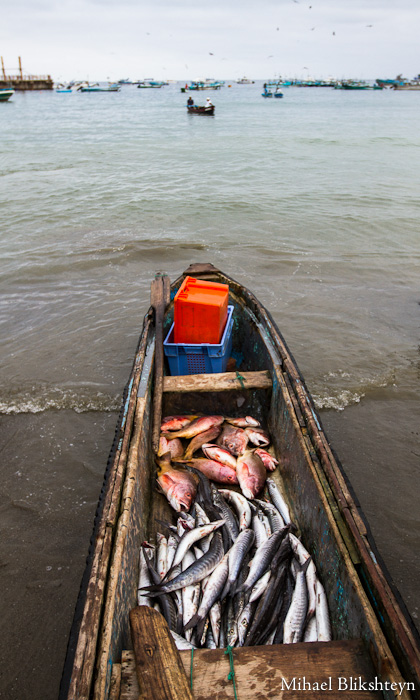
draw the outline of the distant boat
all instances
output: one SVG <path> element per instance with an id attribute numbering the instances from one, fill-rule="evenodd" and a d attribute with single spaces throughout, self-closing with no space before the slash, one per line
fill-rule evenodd
<path id="1" fill-rule="evenodd" d="M 14 89 L 4 88 L 0 88 L 0 101 L 8 101 L 15 91 Z"/>
<path id="2" fill-rule="evenodd" d="M 209 115 L 214 115 L 215 105 L 207 106 L 187 105 L 187 107 L 188 113 L 192 114 Z"/>
<path id="3" fill-rule="evenodd" d="M 254 84 L 255 81 L 249 79 L 245 77 L 242 78 L 237 80 L 236 83 L 239 84 Z"/>
<path id="4" fill-rule="evenodd" d="M 413 80 L 409 81 L 405 81 L 401 83 L 395 84 L 391 87 L 396 90 L 420 90 L 420 74 L 413 79 Z"/>
<path id="5" fill-rule="evenodd" d="M 216 90 L 221 88 L 224 84 L 224 81 L 214 81 L 210 79 L 206 79 L 205 81 L 192 81 L 188 88 L 190 90 L 201 90 L 212 89 Z"/>
<path id="6" fill-rule="evenodd" d="M 138 81 L 137 86 L 139 88 L 160 88 L 167 84 L 166 82 L 162 81 L 161 81 L 148 80 Z"/>
<path id="7" fill-rule="evenodd" d="M 335 86 L 335 89 L 352 90 L 373 90 L 371 89 L 381 90 L 382 88 L 379 84 L 374 85 L 370 85 L 364 81 L 359 81 L 349 80 L 347 81 L 342 81 Z"/>
<path id="8" fill-rule="evenodd" d="M 120 85 L 116 84 L 110 84 L 112 85 L 105 86 L 103 87 L 98 85 L 88 86 L 83 86 L 77 89 L 81 92 L 119 92 L 121 88 Z"/>

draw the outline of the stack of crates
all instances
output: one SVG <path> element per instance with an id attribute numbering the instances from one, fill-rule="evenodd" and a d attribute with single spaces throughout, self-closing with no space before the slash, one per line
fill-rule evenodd
<path id="1" fill-rule="evenodd" d="M 174 322 L 164 342 L 164 351 L 168 361 L 171 375 L 214 373 L 225 371 L 232 349 L 233 306 L 228 306 L 228 285 L 201 280 L 187 276 L 174 298 Z"/>

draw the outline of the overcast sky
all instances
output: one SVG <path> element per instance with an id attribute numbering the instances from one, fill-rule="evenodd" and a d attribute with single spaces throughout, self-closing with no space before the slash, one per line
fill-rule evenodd
<path id="1" fill-rule="evenodd" d="M 150 78 L 188 80 L 210 77 L 233 80 L 245 76 L 255 79 L 267 79 L 280 75 L 284 77 L 325 77 L 374 79 L 378 77 L 395 77 L 399 72 L 409 79 L 420 73 L 420 0 L 108 0 L 0 0 L 0 51 L 7 74 L 16 74 L 20 55 L 24 74 L 50 74 L 55 81 L 76 79 L 107 80 Z"/>

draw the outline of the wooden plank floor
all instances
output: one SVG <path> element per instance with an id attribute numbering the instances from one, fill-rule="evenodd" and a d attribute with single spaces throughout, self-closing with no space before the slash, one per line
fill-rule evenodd
<path id="1" fill-rule="evenodd" d="M 239 700 L 298 700 L 318 700 L 324 696 L 330 700 L 378 700 L 383 697 L 381 692 L 361 689 L 359 677 L 363 683 L 375 682 L 375 673 L 366 649 L 360 640 L 331 642 L 235 648 L 233 652 L 237 694 Z M 228 656 L 221 650 L 194 650 L 193 661 L 193 693 L 195 700 L 234 700 L 233 684 L 228 678 L 230 669 Z M 141 700 L 135 668 L 134 652 L 124 651 L 122 657 L 121 684 L 120 700 Z M 188 679 L 190 679 L 191 651 L 180 652 Z"/>

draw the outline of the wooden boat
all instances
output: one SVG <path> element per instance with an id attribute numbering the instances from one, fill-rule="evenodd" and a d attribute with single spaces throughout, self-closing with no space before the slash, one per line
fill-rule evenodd
<path id="1" fill-rule="evenodd" d="M 14 89 L 0 89 L 0 101 L 8 101 L 15 91 Z"/>
<path id="2" fill-rule="evenodd" d="M 285 690 L 295 690 L 293 697 L 319 698 L 319 691 L 331 689 L 330 698 L 338 698 L 346 687 L 354 700 L 420 698 L 420 638 L 395 588 L 381 563 L 368 527 L 322 427 L 310 395 L 289 350 L 272 317 L 249 290 L 209 264 L 193 264 L 171 286 L 166 276 L 158 276 L 152 283 L 152 305 L 144 319 L 143 327 L 127 387 L 98 507 L 87 568 L 81 585 L 59 698 L 69 700 L 114 700 L 140 697 L 129 620 L 130 611 L 137 605 L 138 555 L 141 541 L 156 535 L 156 518 L 168 518 L 169 508 L 165 498 L 156 491 L 154 451 L 158 441 L 161 415 L 202 412 L 227 415 L 255 415 L 270 431 L 290 506 L 327 591 L 334 641 L 237 648 L 233 650 L 236 687 L 239 700 L 279 698 Z M 229 285 L 229 304 L 234 306 L 233 349 L 237 370 L 208 375 L 167 376 L 163 361 L 162 341 L 173 321 L 173 297 L 186 275 Z M 196 700 L 233 698 L 232 683 L 228 680 L 229 660 L 223 649 L 198 649 L 192 660 L 190 651 L 179 652 L 188 677 L 192 671 L 192 688 Z M 137 637 L 135 644 L 142 644 L 151 664 L 161 648 Z M 152 695 L 156 674 L 151 673 L 145 697 L 181 697 L 177 694 Z"/>
<path id="3" fill-rule="evenodd" d="M 215 105 L 207 106 L 187 105 L 187 109 L 188 113 L 193 114 L 200 114 L 213 115 L 215 110 Z"/>

